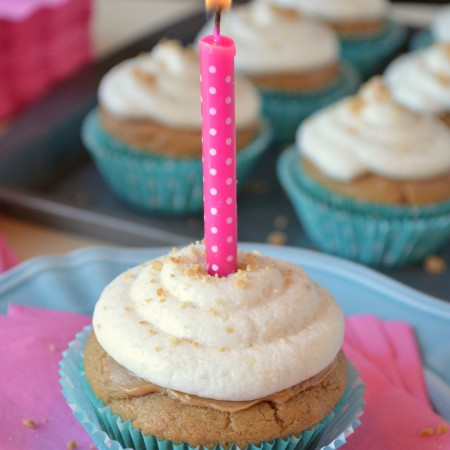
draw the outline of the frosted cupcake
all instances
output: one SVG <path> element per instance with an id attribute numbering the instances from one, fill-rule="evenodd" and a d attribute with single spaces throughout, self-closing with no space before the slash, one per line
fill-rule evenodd
<path id="1" fill-rule="evenodd" d="M 419 51 L 403 55 L 392 62 L 388 67 L 385 73 L 385 80 L 396 100 L 413 110 L 425 113 L 434 114 L 450 126 L 450 42 L 435 44 Z"/>
<path id="2" fill-rule="evenodd" d="M 196 212 L 202 210 L 201 126 L 200 105 L 199 63 L 197 53 L 191 48 L 184 48 L 176 41 L 164 41 L 155 46 L 152 51 L 123 62 L 110 70 L 101 81 L 99 88 L 99 107 L 88 115 L 83 128 L 84 142 L 106 182 L 118 198 L 142 210 L 177 214 Z M 261 120 L 261 104 L 258 92 L 247 80 L 239 76 L 236 80 L 236 110 L 237 174 L 241 185 L 270 141 L 270 132 Z"/>
<path id="3" fill-rule="evenodd" d="M 336 30 L 340 37 L 342 46 L 342 57 L 353 64 L 360 72 L 364 79 L 379 72 L 395 53 L 399 50 L 406 40 L 406 30 L 399 25 L 392 22 L 389 18 L 390 1 L 385 0 L 275 0 L 281 3 L 297 8 L 302 12 L 326 23 Z"/>
<path id="4" fill-rule="evenodd" d="M 223 33 L 232 37 L 236 45 L 236 69 L 247 76 L 259 89 L 263 96 L 264 113 L 272 123 L 276 140 L 281 141 L 293 141 L 298 124 L 312 112 L 354 91 L 359 83 L 358 78 L 352 68 L 339 62 L 339 44 L 335 32 L 314 20 L 308 19 L 293 9 L 286 9 L 265 0 L 256 0 L 247 4 L 235 7 L 230 12 L 223 20 Z M 199 34 L 206 34 L 212 25 L 208 24 Z"/>
<path id="5" fill-rule="evenodd" d="M 206 274 L 204 245 L 195 244 L 129 270 L 110 283 L 102 293 L 94 311 L 93 328 L 84 350 L 84 367 L 88 385 L 84 386 L 105 429 L 128 448 L 171 449 L 186 444 L 191 447 L 226 448 L 236 444 L 243 449 L 253 444 L 269 449 L 287 445 L 300 450 L 319 440 L 331 417 L 355 408 L 346 397 L 357 383 L 341 350 L 344 327 L 343 313 L 328 292 L 311 280 L 303 270 L 294 264 L 266 257 L 254 252 L 239 252 L 239 271 L 223 279 Z M 68 361 L 63 371 L 77 370 Z"/>
<path id="6" fill-rule="evenodd" d="M 438 12 L 433 19 L 430 28 L 417 33 L 413 37 L 411 41 L 411 49 L 417 49 L 422 48 L 432 44 L 432 43 L 439 42 L 450 43 L 450 5 L 440 8 Z"/>
<path id="7" fill-rule="evenodd" d="M 309 237 L 323 250 L 375 266 L 394 266 L 419 261 L 436 250 L 450 238 L 450 133 L 445 124 L 431 116 L 409 110 L 396 102 L 379 77 L 368 83 L 357 96 L 346 99 L 313 115 L 298 130 L 296 147 L 283 155 L 278 164 L 279 177 L 294 205 Z"/>

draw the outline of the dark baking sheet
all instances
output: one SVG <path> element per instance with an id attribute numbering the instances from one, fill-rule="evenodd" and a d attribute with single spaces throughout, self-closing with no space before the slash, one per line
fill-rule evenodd
<path id="1" fill-rule="evenodd" d="M 74 76 L 58 86 L 14 121 L 0 140 L 0 202 L 2 209 L 12 215 L 104 239 L 123 245 L 147 246 L 156 245 L 178 245 L 203 237 L 201 215 L 177 218 L 145 215 L 121 204 L 110 194 L 87 155 L 80 141 L 79 133 L 81 122 L 88 110 L 95 105 L 98 82 L 108 69 L 124 59 L 150 49 L 163 37 L 175 38 L 185 43 L 190 42 L 204 22 L 204 13 L 199 13 L 142 39 L 99 62 L 87 67 Z M 239 237 L 241 241 L 263 242 L 283 239 L 287 245 L 314 248 L 304 235 L 295 213 L 279 185 L 274 172 L 276 158 L 282 149 L 273 148 L 263 157 L 239 198 Z M 420 265 L 403 269 L 383 271 L 388 275 L 413 287 L 446 300 L 450 301 L 450 270 L 440 275 L 428 275 Z M 440 253 L 446 260 L 450 260 L 450 243 Z"/>

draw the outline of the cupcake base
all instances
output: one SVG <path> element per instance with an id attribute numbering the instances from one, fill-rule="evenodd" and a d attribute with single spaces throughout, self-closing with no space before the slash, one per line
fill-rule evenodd
<path id="1" fill-rule="evenodd" d="M 85 377 L 83 362 L 83 350 L 87 339 L 92 327 L 88 327 L 70 344 L 68 350 L 64 352 L 60 370 L 63 393 L 75 415 L 90 435 L 99 449 L 120 450 L 127 448 L 151 450 L 194 450 L 187 443 L 176 443 L 165 440 L 160 440 L 153 436 L 145 436 L 138 430 L 133 428 L 130 422 L 123 422 L 120 417 L 111 413 L 110 408 L 104 406 L 100 400 L 94 395 Z M 355 369 L 349 363 L 349 378 L 347 388 L 343 397 L 339 403 L 327 417 L 309 430 L 303 432 L 299 435 L 262 443 L 258 445 L 248 445 L 245 449 L 252 450 L 260 449 L 269 450 L 313 450 L 319 442 L 325 442 L 320 446 L 326 449 L 334 449 L 340 447 L 359 424 L 359 417 L 362 413 L 363 399 L 363 386 Z M 216 450 L 222 450 L 223 446 L 215 445 Z M 230 448 L 238 448 L 234 445 Z"/>
<path id="2" fill-rule="evenodd" d="M 450 200 L 431 205 L 417 206 L 396 206 L 365 202 L 338 195 L 316 182 L 303 170 L 299 163 L 299 155 L 296 148 L 292 147 L 279 157 L 277 165 L 278 178 L 287 193 L 308 237 L 323 251 L 376 267 L 395 267 L 418 262 L 437 250 L 450 238 Z"/>
<path id="3" fill-rule="evenodd" d="M 359 86 L 360 80 L 358 73 L 350 64 L 342 64 L 339 70 L 339 75 L 336 81 L 324 88 L 308 91 L 284 91 L 278 90 L 260 89 L 263 99 L 263 114 L 271 124 L 274 134 L 273 138 L 277 143 L 290 142 L 294 141 L 297 128 L 303 120 L 317 110 L 329 105 L 346 96 L 353 94 Z"/>
<path id="4" fill-rule="evenodd" d="M 159 213 L 169 215 L 183 215 L 197 213 L 201 211 L 203 207 L 202 158 L 165 157 L 158 154 L 130 147 L 125 143 L 116 139 L 104 130 L 99 121 L 98 110 L 94 108 L 85 119 L 82 129 L 82 139 L 86 147 L 105 182 L 116 197 L 125 203 L 145 213 Z M 237 153 L 236 162 L 237 178 L 239 182 L 238 189 L 243 186 L 262 154 L 270 144 L 271 138 L 271 130 L 267 124 L 263 123 L 260 131 L 251 143 Z"/>
<path id="5" fill-rule="evenodd" d="M 368 79 L 373 75 L 380 72 L 390 60 L 402 47 L 405 43 L 407 38 L 407 30 L 402 26 L 392 22 L 388 22 L 379 33 L 368 35 L 364 37 L 354 38 L 341 38 L 342 58 L 355 66 L 354 67 L 360 72 L 362 79 Z"/>

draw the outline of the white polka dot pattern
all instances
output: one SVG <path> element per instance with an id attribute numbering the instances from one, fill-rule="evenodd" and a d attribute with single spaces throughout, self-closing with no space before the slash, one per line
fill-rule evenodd
<path id="1" fill-rule="evenodd" d="M 201 75 L 203 158 L 205 229 L 206 260 L 208 267 L 209 273 L 213 275 L 226 276 L 236 271 L 237 249 L 237 214 L 236 191 L 236 161 L 234 93 L 234 63 L 235 49 L 233 41 L 227 37 L 221 36 L 219 41 L 215 41 L 213 36 L 209 35 L 200 40 L 200 67 Z"/>

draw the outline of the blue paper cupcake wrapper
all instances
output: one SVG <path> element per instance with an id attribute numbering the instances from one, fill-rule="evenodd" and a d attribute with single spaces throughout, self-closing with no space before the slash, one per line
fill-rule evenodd
<path id="1" fill-rule="evenodd" d="M 88 326 L 76 336 L 75 340 L 70 343 L 68 348 L 63 354 L 63 358 L 60 364 L 60 383 L 63 388 L 62 392 L 74 414 L 92 438 L 99 450 L 192 450 L 196 449 L 185 443 L 176 444 L 167 440 L 161 440 L 153 436 L 143 435 L 138 429 L 134 429 L 129 421 L 124 421 L 117 415 L 112 413 L 109 407 L 105 407 L 92 391 L 85 377 L 83 359 L 83 353 L 86 341 L 93 327 Z M 346 438 L 361 424 L 359 418 L 363 412 L 364 400 L 364 387 L 354 366 L 349 362 L 349 378 L 347 388 L 343 397 L 331 413 L 322 421 L 310 429 L 298 435 L 259 444 L 247 446 L 245 450 L 330 450 L 339 448 L 346 442 Z M 218 443 L 213 450 L 225 450 Z M 232 445 L 231 450 L 238 450 L 238 446 Z"/>
<path id="2" fill-rule="evenodd" d="M 450 237 L 450 201 L 442 202 L 427 206 L 392 206 L 360 201 L 336 194 L 312 179 L 308 174 L 301 170 L 298 151 L 293 146 L 281 155 L 277 163 L 277 172 L 279 180 L 286 192 L 309 238 L 323 251 L 370 265 L 382 267 L 400 266 L 420 261 L 428 255 L 438 250 Z"/>
<path id="3" fill-rule="evenodd" d="M 412 50 L 418 50 L 426 47 L 432 44 L 433 44 L 434 40 L 430 30 L 422 30 L 420 31 L 415 33 L 412 37 L 409 44 L 409 48 Z"/>
<path id="4" fill-rule="evenodd" d="M 380 72 L 390 60 L 401 48 L 405 44 L 407 37 L 407 32 L 406 28 L 398 24 L 392 22 L 388 22 L 385 28 L 379 33 L 359 38 L 355 37 L 354 39 L 346 38 L 341 39 L 342 58 L 355 66 L 359 71 L 364 80 Z"/>
<path id="5" fill-rule="evenodd" d="M 87 115 L 82 128 L 82 139 L 104 180 L 112 192 L 122 201 L 144 212 L 156 212 L 175 215 L 198 213 L 203 207 L 202 158 L 176 158 L 166 157 L 137 149 L 131 148 L 125 143 L 113 137 L 103 129 L 99 121 L 97 108 Z M 242 187 L 254 168 L 263 152 L 268 148 L 271 140 L 271 129 L 267 123 L 263 123 L 261 130 L 254 140 L 245 148 L 237 152 L 236 165 L 238 188 Z"/>
<path id="6" fill-rule="evenodd" d="M 300 123 L 307 117 L 319 109 L 333 103 L 342 98 L 353 94 L 358 88 L 360 84 L 360 79 L 358 73 L 351 65 L 345 63 L 341 65 L 340 75 L 337 81 L 323 89 L 312 90 L 309 92 L 298 92 L 274 90 L 260 89 L 263 100 L 263 114 L 271 123 L 274 135 L 274 141 L 279 142 L 294 142 L 296 131 Z"/>

